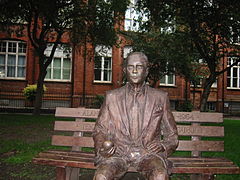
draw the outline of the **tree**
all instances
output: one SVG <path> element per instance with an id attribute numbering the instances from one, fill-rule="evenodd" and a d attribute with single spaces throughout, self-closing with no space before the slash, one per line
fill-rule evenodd
<path id="1" fill-rule="evenodd" d="M 196 48 L 201 58 L 206 65 L 209 71 L 209 73 L 204 82 L 203 87 L 203 92 L 201 98 L 200 111 L 206 111 L 207 100 L 210 93 L 210 89 L 212 85 L 216 80 L 218 76 L 229 70 L 233 66 L 240 62 L 239 55 L 239 50 L 240 46 L 233 41 L 240 33 L 240 2 L 237 0 L 230 1 L 220 0 L 201 0 L 197 1 L 187 0 L 178 1 L 174 0 L 163 0 L 158 2 L 150 0 L 142 0 L 144 1 L 139 1 L 138 6 L 143 9 L 148 9 L 150 16 L 148 24 L 153 24 L 160 27 L 164 24 L 168 24 L 174 22 L 175 26 L 183 29 L 187 36 L 186 37 L 192 41 L 194 48 Z M 224 57 L 230 57 L 237 57 L 236 62 L 222 69 L 222 61 Z"/>
<path id="2" fill-rule="evenodd" d="M 33 114 L 37 115 L 40 114 L 40 110 L 42 103 L 44 79 L 47 73 L 47 68 L 52 61 L 57 46 L 62 43 L 61 40 L 63 34 L 68 33 L 69 35 L 73 27 L 73 30 L 71 35 L 73 44 L 80 44 L 85 46 L 85 53 L 89 42 L 93 44 L 98 43 L 110 45 L 116 42 L 116 34 L 113 26 L 115 21 L 113 14 L 113 12 L 117 10 L 112 1 L 101 1 L 91 0 L 87 1 L 81 0 L 71 0 L 67 1 L 63 0 L 41 0 L 37 1 L 31 0 L 17 0 L 12 2 L 3 2 L 1 8 L 0 6 L 2 27 L 11 31 L 13 23 L 17 24 L 19 34 L 23 35 L 23 31 L 27 28 L 27 34 L 39 58 L 39 73 L 37 83 L 37 91 Z M 49 58 L 44 53 L 44 52 L 50 42 L 53 44 Z M 118 7 L 123 8 L 125 3 L 121 3 L 124 5 Z M 128 2 L 123 0 L 122 2 Z M 86 54 L 85 59 L 86 61 Z"/>
<path id="3" fill-rule="evenodd" d="M 18 0 L 13 2 L 6 2 L 1 8 L 2 18 L 2 22 L 6 22 L 9 26 L 7 27 L 11 28 L 13 23 L 17 23 L 17 27 L 23 27 L 21 31 L 24 31 L 26 26 L 28 36 L 39 58 L 38 62 L 38 66 L 39 72 L 37 82 L 37 90 L 36 97 L 34 105 L 34 110 L 33 114 L 37 115 L 40 114 L 40 109 L 42 104 L 43 90 L 44 79 L 47 73 L 47 68 L 52 61 L 55 51 L 57 47 L 61 42 L 62 35 L 67 32 L 67 28 L 71 26 L 73 21 L 73 1 L 67 1 L 57 0 L 53 1 L 43 0 L 38 1 L 30 0 L 24 1 Z M 44 52 L 50 42 L 53 44 L 51 52 L 49 57 L 45 56 Z"/>
<path id="4" fill-rule="evenodd" d="M 191 62 L 195 59 L 197 55 L 192 48 L 192 43 L 186 40 L 184 32 L 167 32 L 162 30 L 150 29 L 150 30 L 138 32 L 124 32 L 125 36 L 129 39 L 131 39 L 132 45 L 134 51 L 142 51 L 148 56 L 149 60 L 149 70 L 148 81 L 150 81 L 151 86 L 156 87 L 158 86 L 158 83 L 164 75 L 172 74 L 174 73 L 183 76 L 188 79 L 190 79 L 192 70 Z"/>

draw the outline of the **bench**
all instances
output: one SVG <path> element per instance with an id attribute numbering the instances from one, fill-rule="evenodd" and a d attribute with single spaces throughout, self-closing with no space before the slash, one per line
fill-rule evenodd
<path id="1" fill-rule="evenodd" d="M 177 154 L 168 158 L 173 162 L 173 167 L 172 172 L 175 173 L 192 174 L 190 179 L 214 179 L 214 175 L 219 174 L 240 174 L 239 167 L 235 165 L 232 161 L 222 157 L 206 157 L 202 156 L 202 152 L 213 152 L 217 151 L 224 152 L 224 127 L 218 124 L 223 122 L 223 117 L 222 113 L 185 112 L 173 112 L 177 125 L 180 140 L 177 150 Z M 56 180 L 74 179 L 69 177 L 69 168 L 73 176 L 74 173 L 78 178 L 79 168 L 83 168 L 96 169 L 93 162 L 94 156 L 93 152 L 85 152 L 80 148 L 87 147 L 93 148 L 94 143 L 91 135 L 95 122 L 85 122 L 86 119 L 96 119 L 100 110 L 96 109 L 72 108 L 57 108 L 55 113 L 56 117 L 72 117 L 76 119 L 76 121 L 55 121 L 54 131 L 59 132 L 72 132 L 70 133 L 65 133 L 52 136 L 52 145 L 57 146 L 67 146 L 72 149 L 66 150 L 49 150 L 38 154 L 32 161 L 33 163 L 52 166 L 56 167 Z M 181 155 L 180 151 L 189 151 L 182 156 Z M 135 170 L 130 168 L 129 171 L 133 171 Z"/>

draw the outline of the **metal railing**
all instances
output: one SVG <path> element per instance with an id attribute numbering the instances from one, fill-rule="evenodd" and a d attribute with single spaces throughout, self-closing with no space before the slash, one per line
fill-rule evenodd
<path id="1" fill-rule="evenodd" d="M 1 110 L 8 109 L 15 109 L 16 111 L 29 109 L 29 110 L 33 109 L 34 105 L 34 102 L 31 102 L 25 98 L 22 92 L 18 92 L 15 90 L 1 91 L 0 89 L 0 108 Z M 42 105 L 42 109 L 56 110 L 54 109 L 57 107 L 69 107 L 76 106 L 74 107 L 83 106 L 83 100 L 81 96 L 77 97 L 79 98 L 75 98 L 75 102 L 74 106 L 72 102 L 73 101 L 71 95 L 67 94 L 63 94 L 57 93 L 59 94 L 53 94 L 45 93 L 43 98 Z M 85 104 L 84 106 L 88 108 L 96 108 L 95 102 L 97 97 L 93 96 L 86 96 L 85 99 Z"/>

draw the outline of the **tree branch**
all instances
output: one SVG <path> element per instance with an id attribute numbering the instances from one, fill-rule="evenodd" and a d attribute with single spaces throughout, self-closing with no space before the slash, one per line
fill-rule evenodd
<path id="1" fill-rule="evenodd" d="M 235 62 L 226 68 L 221 71 L 219 71 L 218 70 L 217 75 L 219 75 L 225 72 L 230 69 L 234 66 L 238 64 L 240 62 L 240 58 L 238 56 L 238 60 L 235 61 L 237 62 Z"/>

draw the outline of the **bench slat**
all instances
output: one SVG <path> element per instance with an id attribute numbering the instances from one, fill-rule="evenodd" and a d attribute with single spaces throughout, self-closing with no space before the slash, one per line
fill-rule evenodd
<path id="1" fill-rule="evenodd" d="M 95 119 L 97 118 L 99 113 L 99 109 L 93 109 L 77 108 L 71 108 L 57 107 L 56 109 L 55 116 L 58 117 L 67 117 L 78 118 L 91 119 Z"/>
<path id="2" fill-rule="evenodd" d="M 196 174 L 239 174 L 239 168 L 234 166 L 218 167 L 187 167 L 183 166 L 181 167 L 174 167 L 172 171 L 172 173 L 179 173 Z"/>
<path id="3" fill-rule="evenodd" d="M 52 145 L 63 146 L 71 146 L 88 147 L 93 147 L 94 145 L 93 138 L 91 137 L 79 137 L 67 136 L 57 135 L 53 135 L 52 138 Z"/>
<path id="4" fill-rule="evenodd" d="M 180 151 L 219 151 L 223 152 L 224 150 L 224 141 L 193 141 L 180 140 L 179 143 L 178 148 L 175 150 Z"/>
<path id="5" fill-rule="evenodd" d="M 44 152 L 55 154 L 64 155 L 78 156 L 82 157 L 91 158 L 89 157 L 94 158 L 95 156 L 96 155 L 92 152 L 78 151 L 77 151 L 61 150 L 49 150 Z M 39 154 L 41 154 L 40 152 Z"/>
<path id="6" fill-rule="evenodd" d="M 71 161 L 80 161 L 89 162 L 93 162 L 94 157 L 85 157 L 81 155 L 83 154 L 79 154 L 78 156 L 70 154 L 57 154 L 45 152 L 41 152 L 39 155 L 39 157 L 42 157 L 50 159 L 56 159 L 56 160 L 60 159 L 64 161 L 64 160 Z"/>
<path id="7" fill-rule="evenodd" d="M 220 151 L 224 151 L 224 142 L 222 141 L 190 141 L 180 140 L 179 143 L 179 145 L 177 149 L 179 151 Z M 93 137 L 79 137 L 67 136 L 57 135 L 53 135 L 52 140 L 52 145 L 65 146 L 71 146 L 88 147 L 92 147 L 94 146 L 94 142 L 92 138 Z"/>
<path id="8" fill-rule="evenodd" d="M 201 112 L 195 111 L 197 112 L 173 112 L 174 117 L 176 122 L 202 122 L 202 123 L 206 122 L 210 122 L 219 123 L 223 122 L 223 114 L 221 113 L 215 113 Z M 99 109 L 95 109 L 75 108 L 71 108 L 58 107 L 56 110 L 55 116 L 58 117 L 65 117 L 82 118 L 91 119 L 91 118 L 95 119 L 97 118 L 99 113 Z"/>
<path id="9" fill-rule="evenodd" d="M 212 122 L 213 123 L 219 123 L 223 122 L 223 114 L 221 113 L 214 113 L 202 112 L 197 111 L 193 112 L 173 112 L 174 117 L 176 122 L 191 122 L 208 123 Z"/>
<path id="10" fill-rule="evenodd" d="M 224 158 L 206 158 L 176 157 L 171 157 L 169 158 L 173 163 L 173 170 L 172 168 L 173 173 L 196 173 L 217 174 L 239 174 L 239 168 L 230 161 Z M 63 167 L 67 166 L 71 167 L 88 168 L 95 169 L 93 162 L 94 156 L 93 156 L 89 154 L 89 158 L 81 158 L 83 153 L 84 154 L 88 154 L 87 153 L 81 152 L 69 152 L 58 150 L 54 150 L 52 151 L 48 151 L 41 153 L 36 157 L 33 160 L 33 162 L 39 164 L 50 165 L 59 167 Z M 132 168 L 128 169 L 131 171 L 136 171 Z"/>
<path id="11" fill-rule="evenodd" d="M 92 132 L 94 128 L 95 124 L 95 122 L 83 122 L 77 121 L 79 122 L 75 121 L 55 121 L 54 130 L 57 131 L 75 131 L 88 132 Z"/>
<path id="12" fill-rule="evenodd" d="M 179 136 L 194 136 L 211 137 L 224 137 L 224 127 L 218 126 L 200 126 L 182 125 L 177 125 L 178 132 Z"/>
<path id="13" fill-rule="evenodd" d="M 172 161 L 174 161 L 176 163 L 181 162 L 179 163 L 186 162 L 214 162 L 229 163 L 233 164 L 233 162 L 223 157 L 190 157 L 176 156 L 172 156 L 167 159 L 170 159 Z M 44 157 L 45 152 L 46 153 L 50 154 L 54 154 L 66 156 L 84 157 L 85 158 L 94 158 L 95 156 L 96 155 L 92 152 L 78 151 L 60 150 L 58 150 L 52 149 L 54 150 L 50 150 L 39 153 L 38 157 Z"/>
<path id="14" fill-rule="evenodd" d="M 224 135 L 224 127 L 216 126 L 200 126 L 182 125 L 177 125 L 179 135 L 182 136 L 196 136 L 215 137 L 223 137 Z M 61 131 L 75 131 L 88 132 L 92 132 L 94 128 L 95 124 L 94 122 L 86 122 L 66 121 L 55 121 L 55 123 L 54 130 Z"/>
<path id="15" fill-rule="evenodd" d="M 209 166 L 216 167 L 231 166 L 231 165 L 235 166 L 232 161 L 231 161 L 224 159 L 209 159 L 205 158 L 204 160 L 195 159 L 191 159 L 189 158 L 181 161 L 175 158 L 171 158 L 171 157 L 168 159 L 174 162 L 174 167 L 184 166 L 193 167 L 202 166 L 200 167 Z M 46 151 L 48 152 L 41 152 L 38 157 L 40 157 L 52 159 L 58 159 L 72 161 L 78 161 L 93 162 L 94 158 L 94 156 L 87 155 L 83 152 L 76 153 L 72 153 L 56 152 L 54 153 L 50 151 Z"/>

